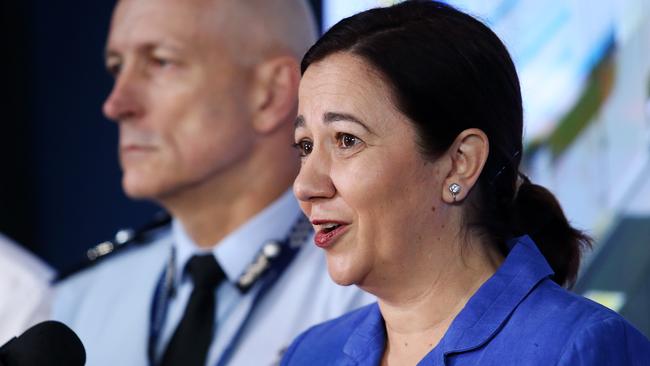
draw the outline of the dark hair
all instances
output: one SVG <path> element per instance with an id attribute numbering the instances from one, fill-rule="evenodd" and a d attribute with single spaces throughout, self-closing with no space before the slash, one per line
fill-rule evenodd
<path id="1" fill-rule="evenodd" d="M 562 285 L 572 285 L 577 274 L 582 249 L 591 245 L 591 239 L 569 224 L 553 194 L 543 187 L 533 184 L 519 172 L 522 148 L 523 113 L 520 88 L 516 70 L 505 46 L 493 32 L 478 20 L 441 2 L 412 0 L 389 7 L 372 9 L 342 20 L 325 33 L 305 55 L 301 67 L 302 74 L 311 64 L 338 52 L 347 52 L 361 57 L 377 70 L 392 89 L 396 105 L 413 123 L 419 135 L 418 143 L 424 155 L 434 158 L 447 151 L 459 133 L 468 128 L 479 128 L 487 135 L 490 145 L 489 156 L 476 186 L 468 199 L 472 206 L 465 213 L 469 227 L 478 228 L 505 256 L 508 250 L 505 243 L 509 239 L 526 233 L 531 236 L 555 272 L 553 280 Z"/>

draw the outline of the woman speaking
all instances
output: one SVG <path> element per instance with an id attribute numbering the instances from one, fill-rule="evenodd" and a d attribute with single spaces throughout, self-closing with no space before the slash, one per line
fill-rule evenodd
<path id="1" fill-rule="evenodd" d="M 477 20 L 441 2 L 408 1 L 392 7 L 369 10 L 339 22 L 310 49 L 303 61 L 295 141 L 303 162 L 293 188 L 303 210 L 316 229 L 315 243 L 325 251 L 330 275 L 340 285 L 354 284 L 377 296 L 378 302 L 302 333 L 285 354 L 283 365 L 650 365 L 650 342 L 616 313 L 563 289 L 574 281 L 583 249 L 590 246 L 589 238 L 569 225 L 556 199 L 548 190 L 532 183 L 518 171 L 522 155 L 522 101 L 516 71 L 507 50 L 494 33 Z"/>

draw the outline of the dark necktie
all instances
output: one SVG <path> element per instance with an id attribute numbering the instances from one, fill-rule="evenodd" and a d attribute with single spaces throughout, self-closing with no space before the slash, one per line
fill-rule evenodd
<path id="1" fill-rule="evenodd" d="M 215 291 L 218 284 L 225 278 L 225 274 L 216 261 L 213 254 L 195 255 L 187 263 L 186 270 L 192 279 L 194 287 L 185 310 L 183 317 L 175 331 L 165 352 L 160 366 L 204 366 L 206 361 L 207 353 L 211 343 L 214 329 L 216 308 L 215 303 Z"/>

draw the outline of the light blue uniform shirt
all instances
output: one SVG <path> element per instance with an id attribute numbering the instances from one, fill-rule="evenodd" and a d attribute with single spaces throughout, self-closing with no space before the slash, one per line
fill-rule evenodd
<path id="1" fill-rule="evenodd" d="M 533 241 L 525 236 L 510 242 L 515 245 L 496 273 L 482 285 L 456 317 L 439 343 L 419 362 L 418 366 L 503 365 L 549 365 L 586 366 L 611 365 L 644 366 L 650 365 L 650 342 L 618 314 L 598 304 L 563 289 L 550 279 L 553 272 Z M 377 304 L 372 304 L 344 316 L 312 328 L 297 339 L 286 353 L 281 365 L 299 365 L 374 366 L 379 365 L 384 352 L 386 336 L 384 320 Z"/>
<path id="2" fill-rule="evenodd" d="M 197 254 L 213 253 L 217 261 L 225 272 L 227 280 L 222 282 L 216 292 L 216 337 L 210 348 L 208 356 L 209 364 L 214 366 L 235 335 L 252 306 L 252 302 L 259 289 L 259 285 L 252 288 L 245 296 L 236 286 L 238 280 L 260 251 L 265 243 L 271 240 L 280 242 L 284 240 L 300 215 L 298 206 L 292 194 L 287 193 L 235 231 L 208 250 L 199 248 L 187 234 L 178 220 L 172 221 L 172 233 L 176 252 L 175 273 L 182 274 L 176 277 L 176 287 L 177 295 L 169 301 L 169 309 L 162 336 L 157 345 L 157 359 L 160 359 L 183 315 L 193 288 L 191 280 L 183 270 L 191 257 Z"/>
<path id="3" fill-rule="evenodd" d="M 87 366 L 146 365 L 152 301 L 156 287 L 175 247 L 176 253 L 176 296 L 170 300 L 166 320 L 156 346 L 157 355 L 160 357 L 182 316 L 192 288 L 189 278 L 180 275 L 185 264 L 192 255 L 201 251 L 190 241 L 179 222 L 174 222 L 171 229 L 153 243 L 127 250 L 71 277 L 58 285 L 53 308 L 53 318 L 68 324 L 80 337 L 87 350 Z M 313 236 L 308 239 L 286 270 L 256 306 L 249 323 L 228 365 L 271 365 L 279 362 L 282 352 L 296 336 L 310 326 L 334 317 L 373 301 L 372 297 L 353 287 L 344 287 L 334 284 L 329 277 L 323 252 L 313 245 Z M 215 365 L 248 313 L 260 284 L 254 285 L 246 294 L 240 293 L 235 284 L 244 270 L 254 259 L 263 245 L 270 240 L 283 241 L 300 214 L 299 207 L 289 190 L 281 197 L 224 239 L 212 250 L 228 278 L 217 289 L 216 331 L 208 356 L 207 365 Z"/>

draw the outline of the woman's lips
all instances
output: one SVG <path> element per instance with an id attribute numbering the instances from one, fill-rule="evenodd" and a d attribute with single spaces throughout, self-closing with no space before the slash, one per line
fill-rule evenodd
<path id="1" fill-rule="evenodd" d="M 332 246 L 339 237 L 346 232 L 348 228 L 347 224 L 338 223 L 337 222 L 338 226 L 332 230 L 322 229 L 316 232 L 314 239 L 316 245 L 321 248 L 327 248 Z M 313 223 L 317 225 L 319 224 Z"/>

